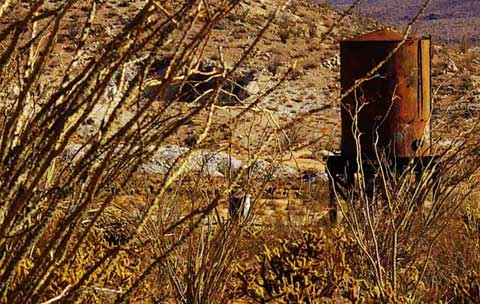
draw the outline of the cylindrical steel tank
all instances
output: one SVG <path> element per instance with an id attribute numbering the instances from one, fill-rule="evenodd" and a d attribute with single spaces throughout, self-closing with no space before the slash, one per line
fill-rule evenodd
<path id="1" fill-rule="evenodd" d="M 342 126 L 341 151 L 343 157 L 354 160 L 357 154 L 357 141 L 354 134 L 360 134 L 359 145 L 363 159 L 376 159 L 375 148 L 389 157 L 405 157 L 428 156 L 430 152 L 431 83 L 431 42 L 429 38 L 410 37 L 405 43 L 380 69 L 376 74 L 343 99 L 341 108 Z M 342 92 L 346 92 L 354 85 L 356 81 L 365 77 L 370 71 L 387 57 L 403 39 L 403 34 L 390 31 L 378 31 L 341 42 L 341 82 Z"/>

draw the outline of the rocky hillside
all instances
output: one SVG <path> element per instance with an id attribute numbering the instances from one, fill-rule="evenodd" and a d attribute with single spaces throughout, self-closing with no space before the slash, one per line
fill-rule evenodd
<path id="1" fill-rule="evenodd" d="M 316 151 L 338 150 L 340 120 L 338 100 L 339 94 L 339 42 L 343 39 L 386 27 L 373 20 L 353 15 L 344 16 L 327 5 L 310 1 L 296 0 L 279 12 L 234 77 L 229 88 L 233 95 L 227 95 L 215 116 L 216 133 L 205 145 L 206 150 L 221 150 L 230 145 L 225 134 L 225 122 L 233 115 L 260 98 L 257 110 L 267 114 L 273 121 L 255 122 L 251 129 L 256 114 L 241 122 L 238 129 L 250 127 L 252 135 L 260 137 L 265 127 L 272 123 L 282 125 L 297 121 L 286 132 L 291 148 L 302 150 L 307 157 L 320 161 L 323 156 Z M 433 67 L 433 81 L 435 96 L 434 124 L 439 125 L 434 130 L 442 141 L 449 130 L 445 125 L 456 124 L 467 127 L 466 121 L 473 121 L 476 117 L 480 102 L 480 66 L 478 49 L 473 48 L 466 52 L 438 45 L 434 46 Z M 255 40 L 271 15 L 278 9 L 278 2 L 270 0 L 244 0 L 230 15 L 214 28 L 211 41 L 202 57 L 204 68 L 213 68 L 223 59 L 228 69 Z M 91 45 L 95 45 L 96 41 L 107 41 L 120 31 L 145 1 L 107 1 L 99 3 L 93 29 Z M 68 60 L 74 51 L 73 43 L 79 39 L 80 33 L 76 25 L 86 21 L 87 4 L 78 1 L 68 17 L 65 29 L 58 39 L 57 52 L 58 66 L 52 66 L 50 71 L 61 70 L 63 61 Z M 473 17 L 474 7 L 479 5 L 478 1 L 451 1 L 453 9 L 447 13 L 444 1 L 434 1 L 428 14 L 436 14 L 450 19 L 462 12 L 462 18 Z M 366 1 L 362 9 L 371 8 L 390 10 L 405 19 L 413 14 L 419 1 L 401 2 L 381 6 L 377 0 Z M 90 124 L 80 128 L 77 142 L 82 143 L 95 132 L 108 105 L 99 103 L 96 116 L 89 120 Z M 203 122 L 199 120 L 184 128 L 169 144 L 181 147 L 189 146 L 189 141 L 196 130 L 201 127 Z M 172 51 L 172 46 L 166 46 L 148 77 L 152 80 L 165 69 Z M 250 144 L 245 136 L 241 136 L 233 144 L 234 153 L 240 158 L 247 153 Z M 20 13 L 27 3 L 17 3 L 11 11 Z M 1 21 L 7 25 L 16 14 L 9 14 Z M 279 86 L 265 97 L 260 95 L 274 86 Z M 116 92 L 116 84 L 112 83 L 107 94 Z M 126 71 L 135 69 L 135 63 L 126 66 Z M 186 91 L 185 101 L 191 100 L 193 96 Z M 53 10 L 57 1 L 51 1 L 49 5 Z M 188 102 L 177 107 L 188 109 Z M 344 5 L 349 2 L 338 0 L 337 4 Z M 436 26 L 437 30 L 450 27 Z M 311 167 L 311 163 L 307 159 L 306 164 Z M 150 91 L 147 84 L 146 95 Z M 283 79 L 289 70 L 288 78 Z"/>
<path id="2" fill-rule="evenodd" d="M 224 99 L 224 104 L 217 110 L 213 137 L 205 145 L 206 150 L 221 150 L 232 144 L 227 139 L 225 121 L 261 96 L 257 110 L 267 114 L 274 122 L 265 120 L 254 123 L 256 114 L 251 114 L 250 118 L 240 122 L 238 129 L 249 128 L 252 136 L 260 138 L 265 127 L 272 123 L 284 125 L 297 121 L 286 133 L 290 145 L 294 150 L 299 149 L 307 159 L 294 163 L 323 171 L 323 167 L 310 161 L 321 161 L 324 155 L 318 151 L 330 151 L 338 149 L 340 118 L 338 102 L 339 92 L 339 42 L 343 39 L 386 27 L 375 21 L 353 15 L 343 16 L 326 5 L 297 0 L 280 12 L 257 44 L 232 81 L 235 85 L 228 87 L 235 94 Z M 450 131 L 445 125 L 456 124 L 467 126 L 464 121 L 473 121 L 476 117 L 477 109 L 480 104 L 479 53 L 475 48 L 463 53 L 457 50 L 436 45 L 434 49 L 433 66 L 433 80 L 435 96 L 434 129 L 440 140 L 447 140 L 444 135 Z M 278 1 L 264 0 L 245 0 L 230 15 L 214 28 L 211 42 L 207 47 L 203 59 L 205 69 L 220 64 L 220 51 L 228 69 L 255 40 L 268 19 L 278 8 Z M 107 40 L 114 36 L 142 5 L 143 1 L 118 1 L 100 3 L 95 21 L 93 39 Z M 59 58 L 68 58 L 74 50 L 72 44 L 80 34 L 74 24 L 85 21 L 84 4 L 78 2 L 74 8 L 78 11 L 67 18 L 70 25 L 59 38 Z M 90 125 L 82 126 L 78 137 L 79 144 L 83 142 L 98 128 L 101 118 L 108 106 L 99 104 Z M 181 130 L 175 140 L 168 143 L 180 147 L 189 146 L 189 140 L 204 122 L 199 120 Z M 171 47 L 165 47 L 149 77 L 152 81 L 165 67 L 172 51 Z M 240 136 L 233 144 L 234 153 L 241 159 L 248 151 L 251 137 Z M 414 4 L 402 6 L 402 14 L 406 16 L 413 14 L 415 8 Z M 436 1 L 430 12 L 440 12 L 443 1 Z M 374 6 L 397 11 L 401 4 Z M 265 97 L 260 94 L 278 84 L 278 88 Z M 479 4 L 475 1 L 462 1 L 464 10 L 468 4 L 474 6 Z M 115 92 L 116 88 L 113 82 L 108 92 Z M 185 101 L 193 99 L 186 91 Z M 188 109 L 189 103 L 177 105 Z M 289 69 L 291 73 L 283 80 Z M 128 69 L 136 68 L 133 63 Z M 368 0 L 366 4 L 377 3 Z"/>
<path id="3" fill-rule="evenodd" d="M 350 15 L 342 18 L 341 14 L 322 4 L 313 4 L 309 1 L 294 1 L 277 18 L 256 47 L 253 55 L 242 68 L 243 72 L 254 77 L 245 85 L 252 96 L 267 89 L 280 80 L 289 67 L 295 66 L 295 72 L 275 91 L 259 104 L 263 109 L 271 112 L 281 125 L 302 117 L 301 122 L 288 131 L 294 147 L 308 147 L 309 151 L 315 155 L 315 151 L 336 150 L 338 146 L 340 119 L 338 101 L 340 91 L 339 84 L 339 44 L 341 40 L 367 32 L 381 29 L 386 27 L 370 19 Z M 466 126 L 476 118 L 476 109 L 480 102 L 480 61 L 478 49 L 472 48 L 466 52 L 435 43 L 433 57 L 434 125 L 438 141 L 444 140 L 452 129 L 444 127 L 451 124 Z M 214 43 L 209 51 L 209 59 L 214 61 L 218 59 L 216 54 L 218 45 L 229 45 L 225 50 L 227 61 L 238 57 L 254 38 L 260 26 L 266 22 L 267 18 L 277 7 L 276 1 L 259 1 L 248 0 L 223 24 L 215 30 Z M 246 151 L 247 143 L 239 141 L 237 153 L 241 154 Z M 252 97 L 243 101 L 247 104 L 252 101 Z M 235 111 L 235 107 L 230 107 L 227 111 Z M 220 116 L 225 114 L 220 110 Z M 260 124 L 256 127 L 261 130 Z"/>
<path id="4" fill-rule="evenodd" d="M 436 40 L 452 44 L 460 44 L 466 42 L 470 44 L 476 45 L 480 44 L 480 2 L 476 0 L 454 0 L 452 1 L 442 0 L 432 1 L 424 15 L 420 19 L 417 24 L 418 31 L 424 34 L 431 34 Z M 357 9 L 360 14 L 374 18 L 384 23 L 394 24 L 398 26 L 405 25 L 416 13 L 423 3 L 423 0 L 392 1 L 393 0 L 367 0 L 361 2 Z M 330 3 L 339 8 L 346 8 L 354 2 L 350 0 L 329 0 Z"/>

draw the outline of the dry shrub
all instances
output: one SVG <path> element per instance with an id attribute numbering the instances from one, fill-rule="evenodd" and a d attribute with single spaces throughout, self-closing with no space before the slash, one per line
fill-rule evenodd
<path id="1" fill-rule="evenodd" d="M 317 21 L 312 20 L 308 20 L 307 23 L 309 37 L 312 38 L 312 39 L 317 37 L 318 33 L 318 26 L 316 22 Z"/>
<path id="2" fill-rule="evenodd" d="M 267 68 L 270 73 L 275 76 L 276 75 L 279 73 L 279 68 L 282 67 L 282 60 L 280 56 L 274 56 L 269 60 Z"/>
<path id="3" fill-rule="evenodd" d="M 287 43 L 290 36 L 291 30 L 288 26 L 286 27 L 279 28 L 278 33 L 279 37 L 281 42 L 285 44 Z"/>
<path id="4" fill-rule="evenodd" d="M 341 231 L 336 230 L 328 232 L 322 230 L 318 232 L 303 232 L 301 236 L 296 239 L 286 239 L 280 240 L 278 245 L 272 248 L 266 247 L 262 253 L 256 257 L 256 263 L 245 265 L 237 270 L 238 287 L 243 295 L 254 302 L 263 303 L 274 301 L 278 303 L 317 303 L 324 298 L 342 297 L 355 299 L 356 294 L 349 294 L 353 291 L 355 293 L 348 256 L 352 246 L 352 240 Z"/>
<path id="5" fill-rule="evenodd" d="M 299 227 L 301 234 L 290 233 L 291 237 L 283 237 L 279 243 L 266 245 L 264 251 L 258 254 L 255 261 L 246 262 L 236 271 L 238 295 L 258 304 L 272 301 L 280 303 L 320 303 L 341 301 L 347 303 L 414 303 L 423 302 L 474 303 L 478 302 L 479 281 L 478 276 L 480 261 L 475 253 L 480 249 L 480 239 L 478 233 L 478 216 L 474 208 L 464 206 L 472 197 L 476 188 L 475 178 L 471 180 L 473 173 L 477 171 L 476 167 L 462 165 L 471 163 L 472 159 L 463 159 L 467 154 L 471 156 L 471 147 L 463 147 L 464 154 L 457 151 L 453 154 L 466 162 L 460 162 L 458 158 L 445 158 L 441 163 L 441 175 L 436 186 L 431 178 L 424 176 L 419 178 L 407 173 L 396 177 L 391 171 L 388 178 L 377 172 L 378 179 L 373 182 L 374 192 L 366 196 L 366 190 L 356 189 L 351 192 L 350 202 L 342 209 L 344 220 L 332 228 L 320 227 L 312 234 L 312 227 Z M 453 164 L 459 165 L 452 169 Z M 432 193 L 433 186 L 437 189 Z"/>
<path id="6" fill-rule="evenodd" d="M 473 271 L 469 271 L 465 276 L 461 277 L 454 277 L 452 280 L 453 288 L 453 294 L 449 298 L 449 303 L 461 304 L 470 303 L 480 303 L 480 273 Z"/>
<path id="7" fill-rule="evenodd" d="M 259 303 L 338 303 L 412 303 L 414 298 L 397 294 L 389 284 L 383 290 L 373 281 L 363 275 L 368 268 L 355 240 L 341 227 L 336 227 L 332 229 L 320 228 L 314 233 L 303 229 L 300 236 L 281 239 L 278 244 L 271 247 L 266 246 L 263 252 L 256 256 L 256 261 L 239 267 L 236 271 L 236 279 L 237 297 L 246 299 L 250 302 Z M 404 279 L 414 285 L 417 274 L 414 269 L 405 269 L 401 274 Z"/>
<path id="8" fill-rule="evenodd" d="M 295 24 L 291 21 L 291 19 L 288 13 L 282 13 L 276 21 L 277 23 L 277 32 L 279 36 L 281 42 L 285 44 L 287 43 L 290 36 L 292 32 L 292 28 Z"/>
<path id="9" fill-rule="evenodd" d="M 77 0 L 55 1 L 53 10 L 45 9 L 43 0 L 4 13 L 11 14 L 6 20 L 16 20 L 1 28 L 0 39 L 3 46 L 0 52 L 0 95 L 4 101 L 0 106 L 0 300 L 6 303 L 37 303 L 53 299 L 64 302 L 98 302 L 97 293 L 106 301 L 136 301 L 143 295 L 145 301 L 158 302 L 164 292 L 155 287 L 154 274 L 175 248 L 189 239 L 218 204 L 223 192 L 228 193 L 228 186 L 203 205 L 191 210 L 178 208 L 167 221 L 159 222 L 157 211 L 167 209 L 168 201 L 164 199 L 175 187 L 191 156 L 209 134 L 214 108 L 225 80 L 236 68 L 226 71 L 219 67 L 208 74 L 216 83 L 201 94 L 187 111 L 179 103 L 181 96 L 169 101 L 161 99 L 172 85 L 187 86 L 177 75 L 193 75 L 204 53 L 212 28 L 237 6 L 239 1 L 217 1 L 215 5 L 207 8 L 198 0 L 161 4 L 157 1 L 148 1 L 124 27 L 109 41 L 99 39 L 95 30 L 97 15 L 102 6 L 95 1 L 88 1 L 87 9 L 76 9 Z M 208 118 L 196 135 L 192 149 L 181 155 L 151 189 L 143 190 L 143 205 L 134 216 L 125 217 L 125 213 L 111 208 L 114 200 L 142 170 L 142 164 L 153 156 L 157 148 L 176 135 L 179 129 L 198 117 Z M 151 67 L 167 48 L 172 50 L 172 59 L 158 84 L 148 97 L 142 92 Z M 57 36 L 72 29 L 68 16 L 76 15 L 81 22 L 78 38 L 65 50 L 58 44 Z M 161 252 L 144 250 L 154 239 L 179 232 L 179 239 L 175 242 L 165 242 Z M 146 228 L 162 222 L 157 236 L 145 234 Z M 237 69 L 248 55 L 248 51 L 235 62 Z M 80 133 L 83 126 L 95 127 L 86 135 Z M 146 290 L 152 293 L 147 297 L 143 294 Z M 232 178 L 232 187 L 238 182 Z M 66 60 L 59 64 L 59 57 Z"/>
<path id="10" fill-rule="evenodd" d="M 304 60 L 303 65 L 303 69 L 305 70 L 309 70 L 318 68 L 319 64 L 318 65 L 318 60 L 312 59 L 313 58 L 308 58 Z"/>
<path id="11" fill-rule="evenodd" d="M 476 237 L 480 238 L 480 208 L 476 207 L 467 206 L 464 211 L 463 217 L 462 217 L 465 228 L 467 232 L 470 236 L 472 238 L 476 238 Z"/>
<path id="12" fill-rule="evenodd" d="M 466 203 L 476 195 L 478 190 L 478 144 L 472 140 L 476 135 L 476 129 L 457 138 L 455 145 L 439 154 L 436 162 L 428 164 L 420 173 L 413 161 L 404 169 L 397 170 L 381 151 L 377 151 L 377 159 L 370 162 L 369 167 L 358 160 L 359 171 L 352 187 L 344 189 L 344 199 L 337 193 L 337 204 L 343 216 L 342 224 L 355 241 L 365 266 L 357 269 L 362 272 L 356 274 L 371 283 L 378 291 L 382 302 L 393 294 L 396 300 L 421 301 L 425 299 L 430 302 L 444 300 L 445 292 L 451 288 L 451 275 L 466 276 L 469 270 L 476 270 L 475 262 L 468 263 L 468 255 L 474 250 L 478 250 L 476 236 L 472 240 L 470 231 L 476 229 L 476 217 L 471 211 L 463 216 L 469 230 L 464 229 L 462 222 L 462 212 Z"/>
<path id="13" fill-rule="evenodd" d="M 319 0 L 315 2 L 317 3 L 317 5 L 322 8 L 325 9 L 329 8 L 331 7 L 329 1 L 325 0 Z"/>
<path id="14" fill-rule="evenodd" d="M 210 218 L 205 220 L 201 229 L 197 230 L 194 235 L 194 239 L 187 244 L 178 247 L 174 253 L 163 264 L 162 270 L 168 274 L 168 281 L 170 285 L 170 289 L 174 291 L 174 297 L 177 303 L 227 303 L 230 299 L 230 295 L 227 291 L 231 280 L 232 270 L 237 262 L 237 257 L 238 247 L 242 238 L 242 227 L 231 222 L 219 222 Z"/>

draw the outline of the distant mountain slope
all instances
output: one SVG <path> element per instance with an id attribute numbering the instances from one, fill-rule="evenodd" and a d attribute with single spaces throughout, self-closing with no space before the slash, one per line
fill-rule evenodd
<path id="1" fill-rule="evenodd" d="M 416 27 L 419 32 L 423 34 L 431 34 L 435 39 L 449 43 L 460 43 L 464 39 L 475 45 L 480 45 L 480 0 L 434 0 L 430 5 L 425 13 L 418 22 Z M 407 24 L 411 17 L 417 13 L 424 0 L 364 0 L 357 10 L 360 14 L 375 18 L 381 21 L 401 26 Z M 328 0 L 333 5 L 340 8 L 348 7 L 354 1 L 350 0 Z"/>

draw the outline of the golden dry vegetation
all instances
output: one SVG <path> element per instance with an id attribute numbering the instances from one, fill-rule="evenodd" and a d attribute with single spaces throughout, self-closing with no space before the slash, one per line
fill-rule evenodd
<path id="1" fill-rule="evenodd" d="M 439 158 L 440 181 L 434 184 L 427 174 L 417 177 L 410 171 L 398 176 L 392 172 L 377 171 L 376 192 L 370 196 L 361 182 L 340 205 L 343 221 L 333 225 L 328 219 L 328 177 L 325 172 L 325 157 L 339 146 L 339 40 L 384 27 L 373 21 L 334 11 L 326 5 L 304 1 L 237 0 L 117 1 L 5 1 L 0 4 L 0 287 L 0 303 L 439 303 L 477 303 L 480 299 L 480 239 L 478 118 L 480 60 L 476 51 L 435 47 L 433 61 L 434 102 L 433 123 L 434 142 Z M 231 220 L 228 209 L 230 193 L 239 187 L 252 195 L 252 207 L 247 219 Z"/>

